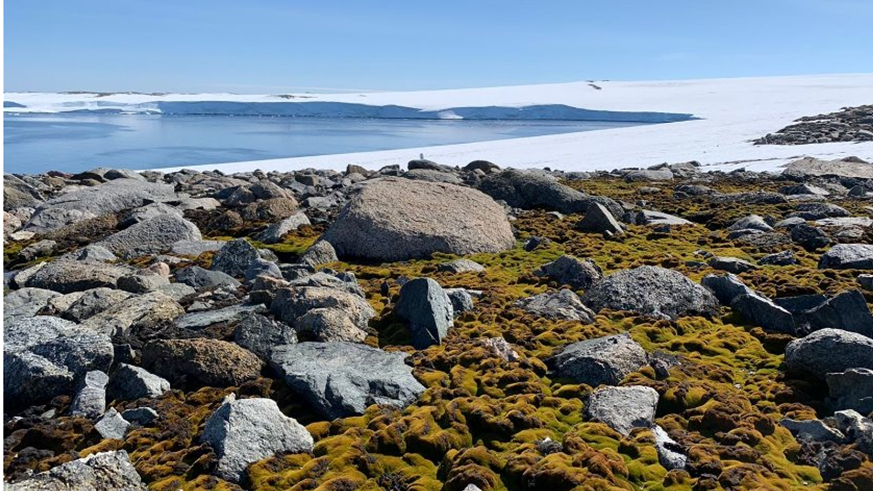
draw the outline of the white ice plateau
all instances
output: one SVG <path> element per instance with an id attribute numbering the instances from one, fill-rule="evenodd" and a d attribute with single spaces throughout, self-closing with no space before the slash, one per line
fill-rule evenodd
<path id="1" fill-rule="evenodd" d="M 638 82 L 601 81 L 470 89 L 348 94 L 290 94 L 286 95 L 87 93 L 6 93 L 4 111 L 20 113 L 97 112 L 179 114 L 229 114 L 251 116 L 464 119 L 531 119 L 629 121 L 662 123 L 574 133 L 494 141 L 382 151 L 214 164 L 191 167 L 201 170 L 218 169 L 224 172 L 288 170 L 310 167 L 340 169 L 351 163 L 374 169 L 391 164 L 402 164 L 421 155 L 443 164 L 462 165 L 481 158 L 505 167 L 547 167 L 571 171 L 605 170 L 696 160 L 709 169 L 731 170 L 739 167 L 761 171 L 778 171 L 786 163 L 804 156 L 832 159 L 853 155 L 873 162 L 873 143 L 830 143 L 794 146 L 754 145 L 750 141 L 787 126 L 800 117 L 837 111 L 844 107 L 873 104 L 873 74 L 778 77 Z"/>

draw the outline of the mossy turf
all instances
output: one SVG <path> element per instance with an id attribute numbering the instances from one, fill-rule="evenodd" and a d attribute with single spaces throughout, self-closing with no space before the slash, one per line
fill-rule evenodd
<path id="1" fill-rule="evenodd" d="M 566 253 L 593 259 L 607 273 L 642 265 L 657 265 L 677 270 L 697 281 L 713 271 L 697 251 L 754 260 L 771 251 L 728 240 L 723 226 L 749 213 L 785 217 L 793 205 L 716 205 L 705 199 L 674 200 L 668 185 L 658 194 L 640 194 L 641 184 L 602 178 L 569 183 L 585 191 L 626 201 L 649 200 L 652 208 L 681 215 L 701 223 L 658 234 L 636 225 L 614 240 L 573 230 L 579 215 L 559 220 L 541 211 L 526 212 L 513 223 L 520 236 L 516 248 L 500 253 L 469 256 L 487 268 L 481 272 L 451 273 L 438 271 L 436 266 L 455 257 L 439 254 L 429 259 L 386 264 L 333 263 L 325 267 L 355 273 L 376 313 L 367 344 L 407 352 L 415 377 L 428 388 L 417 403 L 403 410 L 372 406 L 363 415 L 324 422 L 280 382 L 265 377 L 240 388 L 206 388 L 186 393 L 175 390 L 158 400 L 144 401 L 163 416 L 156 427 L 131 430 L 123 441 L 98 441 L 88 421 L 62 416 L 50 423 L 8 423 L 4 465 L 5 471 L 41 470 L 84 454 L 112 448 L 125 448 L 151 490 L 327 490 L 454 491 L 473 483 L 485 490 L 741 490 L 873 490 L 873 465 L 867 460 L 828 484 L 814 467 L 799 459 L 801 445 L 777 422 L 785 416 L 802 419 L 824 416 L 824 387 L 785 377 L 782 366 L 787 336 L 769 334 L 746 324 L 726 308 L 717 318 L 683 317 L 676 321 L 653 320 L 625 312 L 601 311 L 591 324 L 534 317 L 513 305 L 517 299 L 561 287 L 532 274 L 536 268 Z M 552 377 L 543 360 L 568 343 L 626 331 L 649 352 L 664 352 L 682 361 L 660 377 L 650 366 L 628 376 L 622 383 L 651 386 L 660 394 L 657 421 L 688 453 L 686 471 L 668 471 L 659 462 L 651 430 L 639 429 L 624 437 L 607 426 L 583 418 L 584 398 L 593 388 Z M 240 487 L 209 475 L 216 457 L 198 441 L 205 420 L 228 393 L 276 398 L 284 412 L 306 425 L 316 441 L 312 454 L 278 455 L 253 464 Z M 483 291 L 474 310 L 459 316 L 443 345 L 413 351 L 405 328 L 390 314 L 399 292 L 398 278 L 430 276 L 446 287 L 461 287 Z M 766 294 L 777 297 L 807 293 L 833 293 L 856 287 L 856 271 L 821 271 L 815 268 L 821 251 L 811 252 L 789 245 L 800 261 L 796 266 L 763 268 L 739 275 L 744 282 Z M 316 240 L 324 228 L 306 226 L 275 245 L 265 245 L 286 260 L 297 256 Z M 502 335 L 520 355 L 511 363 L 500 358 L 481 342 Z M 521 244 L 530 235 L 550 238 L 552 244 L 526 253 Z M 720 192 L 750 191 L 747 185 L 728 179 L 711 183 Z M 23 460 L 14 456 L 28 446 L 52 451 L 52 455 Z M 562 444 L 562 452 L 544 454 L 537 442 L 547 437 Z M 858 200 L 839 204 L 860 213 L 865 202 Z M 758 189 L 774 190 L 785 183 L 764 181 Z M 118 410 L 139 405 L 134 401 L 114 405 Z"/>

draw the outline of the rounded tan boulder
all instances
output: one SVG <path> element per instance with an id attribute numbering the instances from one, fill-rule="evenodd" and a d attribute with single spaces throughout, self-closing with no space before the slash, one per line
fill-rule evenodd
<path id="1" fill-rule="evenodd" d="M 514 244 L 514 238 L 504 209 L 490 197 L 476 190 L 452 184 L 410 180 L 401 178 L 383 178 L 366 183 L 357 195 L 344 208 L 324 238 L 333 245 L 340 257 L 352 257 L 391 261 L 429 257 L 434 252 L 451 253 L 461 255 L 483 252 L 497 252 L 511 248 Z"/>

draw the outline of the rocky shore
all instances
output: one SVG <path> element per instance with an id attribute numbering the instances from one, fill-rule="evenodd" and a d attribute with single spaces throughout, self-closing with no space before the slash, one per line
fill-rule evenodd
<path id="1" fill-rule="evenodd" d="M 754 142 L 759 145 L 771 144 L 782 145 L 796 145 L 837 142 L 868 142 L 873 141 L 873 104 L 864 106 L 852 107 L 833 113 L 802 117 L 792 124 L 774 133 L 768 134 Z"/>
<path id="2" fill-rule="evenodd" d="M 851 158 L 837 161 L 798 160 L 779 175 L 745 172 L 703 173 L 695 162 L 591 173 L 512 170 L 481 160 L 457 169 L 422 159 L 373 171 L 350 164 L 345 172 L 138 172 L 100 168 L 79 174 L 4 175 L 4 476 L 11 490 L 409 490 L 685 490 L 806 489 L 861 491 L 873 488 L 873 164 Z M 864 124 L 869 115 L 858 108 L 848 115 L 817 118 L 802 125 Z M 806 128 L 802 138 L 784 136 L 786 143 L 823 137 Z"/>

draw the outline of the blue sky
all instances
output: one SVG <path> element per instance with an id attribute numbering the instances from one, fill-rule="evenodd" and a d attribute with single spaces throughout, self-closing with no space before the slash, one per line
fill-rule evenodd
<path id="1" fill-rule="evenodd" d="M 274 93 L 312 88 L 386 90 L 428 89 L 523 84 L 594 79 L 635 80 L 864 72 L 873 71 L 873 0 L 660 0 L 584 1 L 442 0 L 434 2 L 405 1 L 175 0 L 5 0 L 5 91 L 77 90 Z"/>

